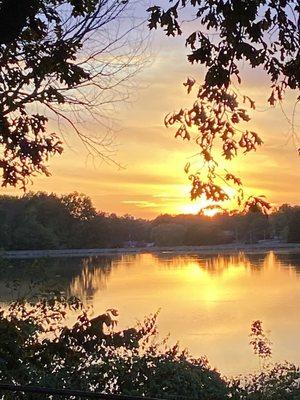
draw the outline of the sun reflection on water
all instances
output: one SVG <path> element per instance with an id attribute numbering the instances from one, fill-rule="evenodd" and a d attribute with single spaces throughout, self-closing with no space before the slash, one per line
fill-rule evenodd
<path id="1" fill-rule="evenodd" d="M 68 293 L 79 297 L 92 307 L 95 315 L 99 314 L 109 308 L 117 308 L 120 314 L 119 321 L 119 328 L 135 325 L 136 319 L 142 320 L 144 316 L 161 309 L 158 326 L 162 338 L 170 332 L 172 341 L 179 341 L 183 347 L 188 347 L 194 356 L 207 355 L 212 365 L 227 374 L 246 373 L 257 367 L 256 359 L 251 352 L 248 336 L 251 322 L 258 319 L 262 320 L 266 329 L 271 330 L 271 339 L 274 344 L 273 352 L 275 361 L 287 360 L 298 363 L 300 359 L 300 349 L 298 335 L 300 328 L 299 310 L 300 302 L 300 254 L 276 254 L 271 252 L 267 254 L 204 255 L 184 255 L 170 253 L 146 254 L 124 254 L 79 260 L 62 260 L 63 265 L 51 259 L 45 269 L 57 287 L 61 286 Z M 11 268 L 11 279 L 20 278 L 23 267 L 18 269 Z M 6 291 L 4 280 L 0 279 L 1 301 L 5 301 Z M 30 276 L 24 272 L 23 286 Z"/>
<path id="2" fill-rule="evenodd" d="M 154 254 L 123 255 L 116 259 L 111 259 L 108 266 L 101 266 L 101 260 L 96 261 L 90 260 L 89 264 L 84 266 L 81 273 L 73 279 L 70 285 L 70 293 L 82 296 L 85 293 L 88 303 L 93 305 L 96 314 L 112 306 L 120 310 L 120 326 L 124 327 L 134 324 L 136 320 L 161 308 L 159 327 L 162 336 L 170 332 L 173 340 L 179 340 L 183 347 L 187 346 L 194 355 L 207 355 L 213 364 L 226 373 L 246 372 L 257 367 L 256 360 L 252 355 L 248 343 L 249 326 L 253 320 L 260 319 L 271 332 L 274 345 L 274 357 L 278 360 L 288 359 L 297 362 L 300 358 L 300 348 L 298 344 L 298 334 L 300 327 L 299 311 L 300 297 L 299 257 L 289 260 L 288 256 L 280 256 L 271 252 L 267 254 L 248 254 L 205 256 L 192 255 Z"/>

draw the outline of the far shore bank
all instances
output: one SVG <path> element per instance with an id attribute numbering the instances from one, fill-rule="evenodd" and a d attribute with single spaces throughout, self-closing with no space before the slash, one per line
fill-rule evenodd
<path id="1" fill-rule="evenodd" d="M 188 246 L 166 247 L 147 247 L 121 248 L 77 249 L 42 250 L 26 250 L 4 251 L 0 252 L 0 257 L 8 259 L 29 259 L 46 258 L 50 257 L 54 258 L 71 257 L 94 257 L 106 255 L 125 254 L 158 253 L 189 254 L 217 255 L 220 254 L 235 254 L 240 252 L 249 253 L 264 253 L 270 251 L 281 253 L 300 253 L 300 244 L 283 243 L 269 244 L 262 244 L 258 243 L 253 245 L 237 244 L 206 246 Z"/>

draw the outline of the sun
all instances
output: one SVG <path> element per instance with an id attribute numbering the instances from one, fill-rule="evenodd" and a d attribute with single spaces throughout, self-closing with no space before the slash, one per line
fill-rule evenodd
<path id="1" fill-rule="evenodd" d="M 199 204 L 197 203 L 192 203 L 190 204 L 185 204 L 181 206 L 179 212 L 185 214 L 194 214 L 194 215 L 198 214 L 201 208 Z"/>
<path id="2" fill-rule="evenodd" d="M 225 203 L 219 202 L 214 202 L 213 200 L 209 200 L 203 195 L 195 201 L 191 201 L 191 200 L 187 203 L 182 204 L 177 204 L 173 209 L 173 214 L 189 214 L 196 215 L 200 213 L 200 212 L 204 215 L 209 217 L 213 217 L 218 214 L 223 213 L 228 207 L 230 208 L 232 200 L 236 193 L 235 189 L 229 187 L 225 187 L 221 188 L 228 194 L 229 198 Z M 189 196 L 190 187 L 185 187 L 183 191 L 183 195 L 186 200 Z"/>
<path id="3" fill-rule="evenodd" d="M 220 213 L 220 208 L 219 208 L 215 207 L 217 208 L 213 208 L 205 209 L 204 208 L 203 213 L 205 216 L 212 217 Z"/>
<path id="4" fill-rule="evenodd" d="M 218 213 L 220 212 L 220 210 L 217 206 L 217 204 L 203 198 L 195 202 L 191 202 L 187 204 L 180 206 L 179 211 L 180 213 L 187 214 L 191 214 L 195 215 L 197 214 L 202 210 L 203 210 L 203 214 L 207 216 L 212 217 Z M 209 206 L 212 207 L 208 209 L 204 209 Z M 212 208 L 215 204 L 216 208 Z"/>

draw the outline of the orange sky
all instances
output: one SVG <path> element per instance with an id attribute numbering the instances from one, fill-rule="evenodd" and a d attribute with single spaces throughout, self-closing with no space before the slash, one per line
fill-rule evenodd
<path id="1" fill-rule="evenodd" d="M 68 143 L 62 156 L 51 159 L 49 163 L 52 174 L 51 178 L 37 177 L 28 190 L 62 193 L 76 191 L 85 193 L 91 197 L 97 209 L 118 214 L 128 213 L 137 216 L 151 218 L 161 213 L 175 213 L 196 211 L 199 206 L 189 201 L 189 182 L 183 168 L 190 156 L 197 152 L 196 145 L 174 138 L 174 132 L 164 127 L 163 120 L 165 114 L 192 102 L 193 98 L 186 96 L 182 84 L 188 75 L 195 74 L 197 69 L 191 69 L 185 59 L 185 50 L 180 39 L 167 39 L 157 33 L 152 45 L 153 61 L 137 78 L 138 86 L 132 94 L 131 102 L 121 106 L 115 115 L 118 127 L 114 142 L 117 148 L 117 153 L 113 158 L 126 168 L 120 169 L 113 165 L 109 166 L 96 160 L 92 162 L 76 137 L 70 132 L 65 134 Z M 293 204 L 299 203 L 300 160 L 297 154 L 296 146 L 287 134 L 289 127 L 283 114 L 279 108 L 269 109 L 267 105 L 269 90 L 261 75 L 248 70 L 246 74 L 248 87 L 247 92 L 256 101 L 258 110 L 253 113 L 252 128 L 260 133 L 265 143 L 257 153 L 241 157 L 231 165 L 227 164 L 233 172 L 241 177 L 245 185 L 256 194 L 265 194 L 271 202 L 279 204 L 286 202 Z M 90 132 L 101 132 L 101 127 L 94 121 L 86 121 L 85 125 Z M 289 115 L 292 111 L 294 97 L 286 100 L 285 108 Z M 12 193 L 21 195 L 20 191 L 5 188 L 0 193 Z"/>

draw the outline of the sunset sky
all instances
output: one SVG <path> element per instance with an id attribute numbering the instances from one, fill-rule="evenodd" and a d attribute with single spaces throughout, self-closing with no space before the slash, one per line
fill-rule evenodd
<path id="1" fill-rule="evenodd" d="M 49 164 L 52 174 L 51 178 L 37 177 L 28 189 L 34 191 L 43 191 L 61 193 L 76 191 L 84 193 L 91 197 L 97 209 L 118 214 L 131 214 L 138 217 L 152 218 L 161 213 L 179 213 L 196 212 L 200 207 L 199 203 L 192 203 L 189 199 L 189 182 L 183 168 L 187 161 L 196 162 L 196 158 L 189 159 L 198 151 L 196 145 L 174 138 L 174 131 L 165 128 L 163 121 L 165 114 L 193 102 L 193 96 L 186 96 L 182 83 L 191 75 L 202 77 L 202 70 L 190 67 L 185 59 L 186 51 L 182 39 L 167 38 L 158 32 L 154 32 L 151 45 L 151 62 L 135 80 L 138 85 L 133 91 L 130 102 L 119 106 L 116 116 L 118 129 L 115 135 L 114 145 L 117 151 L 112 157 L 125 168 L 120 169 L 114 165 L 107 165 L 96 160 L 92 162 L 81 144 L 71 132 L 65 134 L 67 141 L 63 155 L 50 160 Z M 250 193 L 266 195 L 269 201 L 276 204 L 287 203 L 295 204 L 300 203 L 299 198 L 300 159 L 297 153 L 297 146 L 288 133 L 289 127 L 281 108 L 271 109 L 266 105 L 270 92 L 262 74 L 244 69 L 246 92 L 256 101 L 257 109 L 253 114 L 252 128 L 260 133 L 265 143 L 257 153 L 241 157 L 237 160 L 226 166 L 241 178 Z M 285 108 L 288 117 L 292 113 L 295 97 L 291 96 L 286 99 Z M 101 130 L 95 121 L 88 121 L 88 128 L 92 133 Z M 21 195 L 22 191 L 5 188 L 0 193 Z"/>

